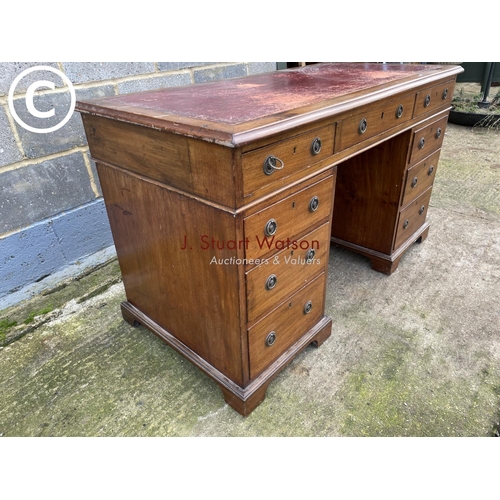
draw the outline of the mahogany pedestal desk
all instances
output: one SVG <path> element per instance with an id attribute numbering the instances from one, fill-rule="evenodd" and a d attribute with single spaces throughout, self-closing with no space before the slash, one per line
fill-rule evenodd
<path id="1" fill-rule="evenodd" d="M 424 240 L 429 230 L 426 215 L 457 74 L 463 70 L 458 66 L 359 64 L 321 64 L 302 68 L 204 84 L 78 102 L 92 157 L 96 162 L 128 301 L 122 303 L 123 316 L 132 325 L 142 324 L 219 383 L 227 403 L 246 416 L 264 399 L 268 384 L 281 369 L 309 344 L 320 345 L 331 333 L 332 319 L 325 316 L 324 305 L 330 241 L 367 256 L 375 270 L 391 274 L 412 242 Z"/>

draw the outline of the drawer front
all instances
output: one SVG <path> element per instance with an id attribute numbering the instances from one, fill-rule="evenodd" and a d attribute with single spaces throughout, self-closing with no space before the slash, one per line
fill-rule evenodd
<path id="1" fill-rule="evenodd" d="M 403 243 L 416 231 L 420 228 L 425 221 L 432 189 L 430 187 L 427 191 L 400 212 L 399 217 L 394 249 L 398 248 Z"/>
<path id="2" fill-rule="evenodd" d="M 433 185 L 441 149 L 418 163 L 407 171 L 404 193 L 402 202 L 402 206 L 404 207 L 419 196 L 430 187 Z"/>
<path id="3" fill-rule="evenodd" d="M 333 155 L 335 130 L 336 125 L 332 124 L 253 151 L 243 154 L 242 161 L 244 197 L 258 190 L 293 174 L 315 163 Z"/>
<path id="4" fill-rule="evenodd" d="M 271 252 L 276 252 L 284 242 L 294 239 L 330 215 L 334 192 L 334 176 L 330 176 L 302 190 L 297 192 L 262 210 L 244 219 L 244 230 L 246 243 L 246 259 L 255 259 Z"/>
<path id="5" fill-rule="evenodd" d="M 455 85 L 455 80 L 451 80 L 446 82 L 421 91 L 417 93 L 417 95 L 414 116 L 416 117 L 436 110 L 441 107 L 446 105 L 451 106 L 452 97 Z"/>
<path id="6" fill-rule="evenodd" d="M 341 144 L 341 149 L 346 149 L 369 138 L 379 134 L 411 119 L 412 118 L 415 96 L 413 93 L 406 96 L 384 100 L 382 104 L 369 106 L 365 111 L 342 121 Z"/>
<path id="7" fill-rule="evenodd" d="M 410 156 L 410 164 L 413 164 L 423 159 L 437 150 L 441 147 L 444 137 L 448 116 L 446 116 L 438 120 L 415 131 L 413 135 L 413 139 Z"/>
<path id="8" fill-rule="evenodd" d="M 330 224 L 327 223 L 298 240 L 291 241 L 289 247 L 272 256 L 267 262 L 249 271 L 246 276 L 248 321 L 252 321 L 258 317 L 312 280 L 316 276 L 324 271 L 328 259 L 330 244 Z"/>
<path id="9" fill-rule="evenodd" d="M 254 326 L 248 330 L 250 366 L 250 378 L 255 377 L 281 355 L 320 320 L 324 312 L 324 297 L 325 275 L 324 272 L 315 280 L 292 296 Z"/>

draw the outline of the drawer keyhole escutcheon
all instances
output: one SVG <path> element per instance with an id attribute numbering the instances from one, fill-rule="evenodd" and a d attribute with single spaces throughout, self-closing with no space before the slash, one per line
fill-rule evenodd
<path id="1" fill-rule="evenodd" d="M 313 302 L 309 301 L 304 305 L 304 314 L 309 314 L 311 312 L 312 308 L 312 303 Z"/>
<path id="2" fill-rule="evenodd" d="M 280 170 L 284 168 L 284 162 L 280 159 L 279 158 L 272 155 L 269 155 L 264 162 L 263 170 L 266 175 L 270 175 L 274 173 L 275 170 Z"/>
<path id="3" fill-rule="evenodd" d="M 316 253 L 315 249 L 312 248 L 308 250 L 306 254 L 306 262 L 309 263 L 315 258 Z"/>
<path id="4" fill-rule="evenodd" d="M 320 153 L 322 145 L 322 143 L 320 138 L 316 137 L 312 142 L 311 147 L 311 153 L 314 155 L 316 155 Z"/>
<path id="5" fill-rule="evenodd" d="M 309 210 L 310 212 L 314 212 L 318 209 L 319 205 L 319 198 L 316 196 L 314 196 L 310 201 L 309 206 Z"/>
<path id="6" fill-rule="evenodd" d="M 265 287 L 267 290 L 271 290 L 275 288 L 277 284 L 277 276 L 274 274 L 272 274 L 267 278 Z"/>
<path id="7" fill-rule="evenodd" d="M 430 105 L 431 97 L 429 94 L 425 96 L 424 106 L 427 107 Z"/>
<path id="8" fill-rule="evenodd" d="M 442 132 L 441 128 L 438 128 L 435 135 L 435 138 L 438 139 L 440 138 Z"/>
<path id="9" fill-rule="evenodd" d="M 366 132 L 367 128 L 367 121 L 364 117 L 360 122 L 358 128 L 359 135 L 360 134 L 364 134 Z"/>
<path id="10" fill-rule="evenodd" d="M 423 205 L 422 205 L 419 210 L 419 215 L 422 215 L 423 214 L 425 210 L 425 206 Z"/>
<path id="11" fill-rule="evenodd" d="M 443 100 L 447 98 L 448 94 L 448 88 L 446 88 L 443 90 L 443 94 L 442 96 Z"/>
<path id="12" fill-rule="evenodd" d="M 406 229 L 407 228 L 409 224 L 409 220 L 405 220 L 403 225 L 403 229 Z"/>
<path id="13" fill-rule="evenodd" d="M 418 178 L 416 177 L 414 177 L 412 181 L 411 186 L 413 188 L 415 188 L 416 184 L 417 186 Z"/>
<path id="14" fill-rule="evenodd" d="M 423 149 L 425 145 L 425 138 L 421 138 L 419 142 L 418 147 L 419 149 Z"/>
<path id="15" fill-rule="evenodd" d="M 400 104 L 397 109 L 396 112 L 396 118 L 398 119 L 402 117 L 403 113 L 403 105 Z"/>
<path id="16" fill-rule="evenodd" d="M 277 230 L 277 223 L 275 219 L 271 219 L 266 223 L 264 231 L 266 236 L 272 236 L 276 234 Z"/>
<path id="17" fill-rule="evenodd" d="M 273 346 L 276 340 L 276 333 L 273 331 L 269 333 L 266 338 L 265 343 L 266 346 L 269 347 Z"/>
<path id="18" fill-rule="evenodd" d="M 429 176 L 432 175 L 432 174 L 434 170 L 434 166 L 431 165 L 428 170 L 428 174 Z"/>

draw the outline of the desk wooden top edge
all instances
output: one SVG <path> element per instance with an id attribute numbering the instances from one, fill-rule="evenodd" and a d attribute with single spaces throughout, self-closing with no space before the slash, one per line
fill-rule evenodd
<path id="1" fill-rule="evenodd" d="M 422 70 L 417 72 L 419 65 L 397 65 L 398 68 L 413 67 L 414 74 L 385 83 L 338 95 L 334 95 L 322 100 L 320 105 L 313 103 L 239 123 L 234 124 L 215 121 L 176 114 L 160 113 L 142 107 L 123 104 L 124 100 L 133 100 L 135 96 L 143 97 L 157 93 L 193 93 L 202 89 L 206 91 L 214 84 L 224 84 L 229 87 L 257 81 L 267 75 L 288 74 L 297 70 L 287 70 L 226 80 L 144 92 L 82 101 L 77 101 L 76 110 L 83 114 L 89 114 L 198 139 L 232 148 L 241 147 L 251 142 L 343 113 L 385 98 L 455 76 L 464 71 L 461 66 L 448 65 L 438 66 L 421 65 Z M 359 66 L 373 70 L 374 64 L 360 64 Z M 319 64 L 320 68 L 335 65 Z"/>

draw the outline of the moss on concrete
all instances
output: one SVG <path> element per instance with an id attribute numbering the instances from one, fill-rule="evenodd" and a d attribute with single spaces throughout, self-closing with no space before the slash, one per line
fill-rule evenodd
<path id="1" fill-rule="evenodd" d="M 43 315 L 53 311 L 54 307 L 51 305 L 49 306 L 44 308 L 36 311 L 31 312 L 28 316 L 23 322 L 25 324 L 29 324 L 34 322 L 35 317 Z"/>
<path id="2" fill-rule="evenodd" d="M 96 286 L 100 286 L 108 280 L 120 276 L 120 271 L 117 259 L 114 259 L 97 267 L 90 271 L 85 273 L 75 278 L 59 284 L 53 288 L 31 298 L 23 302 L 0 311 L 0 320 L 8 316 L 19 323 L 21 323 L 32 314 L 33 311 L 38 311 L 50 307 L 54 309 L 62 306 L 74 297 L 80 297 Z"/>
<path id="3" fill-rule="evenodd" d="M 121 317 L 119 304 L 124 298 L 120 283 L 106 293 L 87 301 L 81 307 L 71 300 L 58 318 L 40 327 L 37 331 L 3 349 L 0 388 L 4 404 L 0 410 L 0 433 L 6 436 L 79 436 L 187 435 L 197 416 L 190 406 L 186 407 L 186 398 L 194 398 L 201 407 L 210 403 L 210 391 L 219 398 L 218 389 L 205 377 L 150 333 L 141 328 L 131 328 Z M 194 394 L 204 394 L 204 398 L 196 398 Z"/>
<path id="4" fill-rule="evenodd" d="M 74 297 L 79 297 L 82 301 L 99 294 L 108 289 L 111 285 L 120 281 L 121 277 L 118 261 L 114 259 L 75 278 L 59 284 L 54 288 L 16 305 L 0 311 L 0 346 L 8 344 L 22 337 L 31 331 L 36 317 L 40 324 L 49 319 L 47 316 L 61 308 Z"/>
<path id="5" fill-rule="evenodd" d="M 12 321 L 8 318 L 3 318 L 5 319 L 0 320 L 0 345 L 6 338 L 6 334 L 8 330 L 12 327 L 17 325 L 17 321 Z"/>
<path id="6" fill-rule="evenodd" d="M 442 334 L 432 335 L 432 316 L 419 323 L 414 322 L 422 316 L 418 304 L 406 304 L 405 315 L 401 316 L 402 305 L 396 304 L 395 315 L 376 316 L 377 302 L 335 302 L 338 312 L 332 337 L 318 349 L 308 348 L 271 383 L 265 400 L 246 420 L 226 405 L 216 384 L 144 328 L 133 328 L 121 319 L 119 304 L 124 298 L 122 284 L 115 284 L 104 293 L 80 303 L 73 298 L 61 310 L 61 314 L 28 335 L 0 351 L 0 393 L 4 404 L 0 409 L 0 434 L 7 436 L 376 436 L 426 436 L 491 435 L 498 418 L 500 377 L 493 358 L 479 346 L 470 351 L 472 367 L 462 372 L 448 350 L 458 347 L 444 325 Z"/>
<path id="7" fill-rule="evenodd" d="M 339 396 L 343 399 L 345 406 L 342 418 L 341 434 L 348 436 L 485 436 L 492 435 L 492 430 L 498 418 L 499 398 L 496 392 L 500 378 L 498 367 L 484 370 L 477 384 L 463 377 L 436 366 L 442 361 L 430 346 L 423 350 L 395 339 L 382 344 L 376 356 L 372 355 L 350 371 Z"/>

